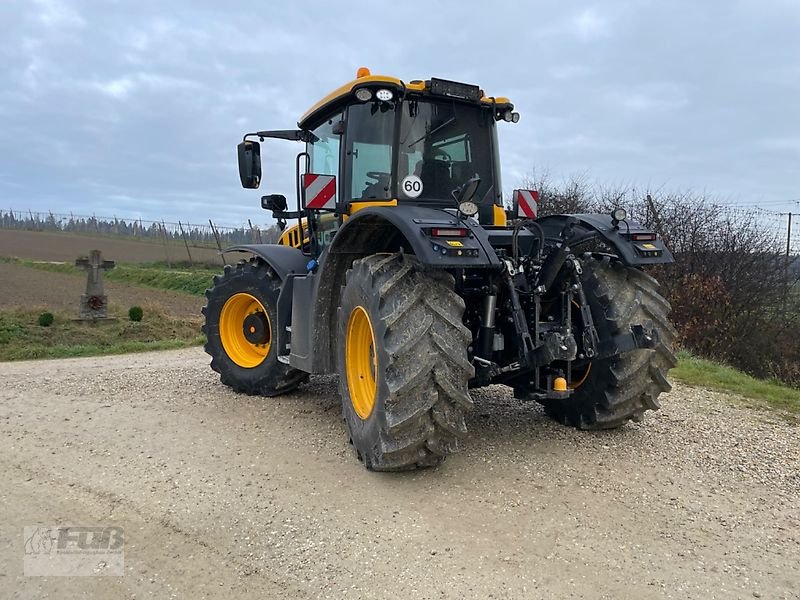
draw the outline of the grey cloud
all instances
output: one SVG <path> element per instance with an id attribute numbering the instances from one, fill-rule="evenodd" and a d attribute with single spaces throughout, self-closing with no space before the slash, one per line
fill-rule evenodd
<path id="1" fill-rule="evenodd" d="M 557 177 L 579 172 L 602 182 L 652 183 L 706 189 L 739 203 L 800 197 L 800 110 L 797 102 L 800 11 L 793 2 L 658 2 L 626 0 L 590 4 L 578 2 L 535 5 L 519 0 L 488 10 L 485 3 L 455 1 L 381 4 L 361 2 L 340 4 L 332 15 L 329 3 L 199 2 L 95 2 L 87 0 L 10 0 L 0 10 L 0 157 L 0 206 L 81 213 L 89 212 L 201 221 L 211 217 L 222 222 L 266 221 L 256 193 L 239 189 L 234 148 L 244 131 L 290 127 L 316 99 L 351 78 L 360 64 L 405 79 L 436 76 L 478 83 L 490 94 L 510 96 L 524 117 L 518 125 L 501 127 L 505 189 L 515 186 L 535 165 Z M 275 141 L 264 143 L 264 188 L 292 197 L 295 144 Z"/>

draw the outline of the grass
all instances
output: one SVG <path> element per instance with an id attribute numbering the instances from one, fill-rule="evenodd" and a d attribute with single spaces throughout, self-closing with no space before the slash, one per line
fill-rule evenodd
<path id="1" fill-rule="evenodd" d="M 74 321 L 66 312 L 56 312 L 53 324 L 46 328 L 37 324 L 39 312 L 23 308 L 0 310 L 0 361 L 90 356 L 182 348 L 201 344 L 204 339 L 199 333 L 199 322 L 172 318 L 163 313 L 159 307 L 149 305 L 144 307 L 144 319 L 140 322 L 130 322 L 123 311 L 112 306 L 111 314 L 117 318 L 112 320 L 92 322 Z"/>
<path id="2" fill-rule="evenodd" d="M 115 268 L 104 272 L 104 278 L 111 281 L 117 281 L 142 286 L 181 292 L 194 295 L 203 295 L 206 289 L 211 287 L 213 276 L 221 272 L 219 268 L 182 266 L 178 268 L 168 268 L 165 264 L 154 263 L 150 264 L 117 264 Z M 86 272 L 69 263 L 57 262 L 46 262 L 12 258 L 5 258 L 1 261 L 47 271 L 86 276 Z"/>
<path id="3" fill-rule="evenodd" d="M 693 356 L 682 350 L 678 355 L 678 366 L 669 373 L 671 377 L 685 384 L 706 387 L 734 393 L 748 400 L 747 406 L 764 409 L 769 408 L 776 409 L 793 416 L 793 421 L 800 417 L 800 390 L 785 386 L 781 382 L 757 379 L 733 368 Z"/>

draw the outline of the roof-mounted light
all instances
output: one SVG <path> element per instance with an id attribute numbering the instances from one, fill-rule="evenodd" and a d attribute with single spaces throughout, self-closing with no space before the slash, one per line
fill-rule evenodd
<path id="1" fill-rule="evenodd" d="M 443 96 L 458 99 L 479 102 L 482 96 L 481 90 L 478 86 L 434 78 L 430 79 L 430 93 L 433 95 Z"/>
<path id="2" fill-rule="evenodd" d="M 361 87 L 355 91 L 355 96 L 359 101 L 364 102 L 371 100 L 373 95 L 370 89 Z"/>
<path id="3" fill-rule="evenodd" d="M 376 98 L 383 102 L 387 102 L 392 100 L 393 94 L 391 90 L 387 89 L 381 89 L 376 92 Z"/>
<path id="4" fill-rule="evenodd" d="M 360 79 L 360 78 L 367 77 L 371 75 L 369 68 L 365 67 L 361 67 L 357 70 L 357 74 L 356 77 Z"/>

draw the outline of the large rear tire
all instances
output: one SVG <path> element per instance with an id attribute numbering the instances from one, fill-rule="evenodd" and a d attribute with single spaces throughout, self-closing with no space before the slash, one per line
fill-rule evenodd
<path id="1" fill-rule="evenodd" d="M 274 396 L 289 392 L 308 379 L 307 374 L 278 361 L 278 348 L 274 340 L 275 328 L 279 326 L 276 307 L 281 285 L 277 276 L 267 264 L 257 258 L 235 266 L 226 266 L 223 274 L 214 277 L 213 288 L 206 290 L 207 304 L 202 310 L 205 320 L 202 330 L 207 339 L 204 349 L 211 357 L 211 368 L 220 374 L 221 382 L 238 392 L 254 395 Z"/>
<path id="2" fill-rule="evenodd" d="M 346 275 L 338 317 L 339 386 L 343 405 L 343 416 L 358 457 L 368 469 L 381 471 L 402 470 L 439 465 L 447 455 L 457 451 L 467 431 L 463 415 L 473 406 L 466 387 L 475 370 L 466 356 L 472 335 L 462 322 L 465 303 L 454 291 L 454 279 L 450 274 L 440 271 L 423 272 L 417 259 L 401 254 L 379 254 L 355 261 Z"/>
<path id="3" fill-rule="evenodd" d="M 640 349 L 592 362 L 587 375 L 569 398 L 561 400 L 548 400 L 543 403 L 548 414 L 561 423 L 583 429 L 609 429 L 618 427 L 630 420 L 640 420 L 646 411 L 659 409 L 658 395 L 672 390 L 666 374 L 677 363 L 672 350 L 675 332 L 668 318 L 671 307 L 665 298 L 660 295 L 657 281 L 637 268 L 627 267 L 610 256 L 585 256 L 583 262 L 583 285 L 600 340 L 630 331 L 631 325 L 642 325 L 655 331 L 659 340 L 655 349 Z"/>

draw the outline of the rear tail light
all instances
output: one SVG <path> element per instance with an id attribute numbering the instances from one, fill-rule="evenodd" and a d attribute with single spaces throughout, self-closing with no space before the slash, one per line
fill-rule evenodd
<path id="1" fill-rule="evenodd" d="M 469 231 L 465 228 L 431 228 L 431 235 L 434 237 L 466 237 Z"/>
<path id="2" fill-rule="evenodd" d="M 657 237 L 655 233 L 632 233 L 631 236 L 632 241 L 655 241 Z"/>

